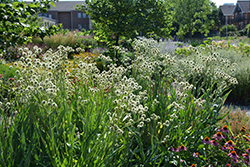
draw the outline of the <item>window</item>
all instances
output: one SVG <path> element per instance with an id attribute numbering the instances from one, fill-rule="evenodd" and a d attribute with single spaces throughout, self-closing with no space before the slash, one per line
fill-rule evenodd
<path id="1" fill-rule="evenodd" d="M 44 13 L 44 16 L 47 17 L 47 13 Z"/>
<path id="2" fill-rule="evenodd" d="M 52 14 L 49 14 L 49 18 L 52 19 Z"/>
<path id="3" fill-rule="evenodd" d="M 42 15 L 42 13 L 39 13 L 38 16 L 41 17 Z"/>
<path id="4" fill-rule="evenodd" d="M 81 13 L 78 13 L 78 18 L 81 18 Z"/>
<path id="5" fill-rule="evenodd" d="M 85 24 L 83 24 L 83 28 L 86 29 L 87 29 L 87 25 Z"/>
<path id="6" fill-rule="evenodd" d="M 237 17 L 237 13 L 235 13 L 235 20 Z"/>
<path id="7" fill-rule="evenodd" d="M 78 24 L 78 30 L 81 30 L 82 29 L 82 25 L 80 24 Z"/>
<path id="8" fill-rule="evenodd" d="M 83 14 L 83 18 L 86 18 L 86 14 L 84 12 Z"/>
<path id="9" fill-rule="evenodd" d="M 243 22 L 241 22 L 241 29 L 243 29 Z"/>

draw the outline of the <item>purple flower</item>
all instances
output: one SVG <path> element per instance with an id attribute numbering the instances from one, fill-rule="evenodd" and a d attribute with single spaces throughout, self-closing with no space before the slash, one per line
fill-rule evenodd
<path id="1" fill-rule="evenodd" d="M 224 126 L 218 131 L 221 131 L 225 133 L 229 133 L 229 129 L 228 126 L 224 125 L 226 126 Z"/>
<path id="2" fill-rule="evenodd" d="M 233 141 L 231 140 L 228 141 L 224 144 L 229 147 L 232 146 L 234 147 Z"/>
<path id="3" fill-rule="evenodd" d="M 229 150 L 234 151 L 234 147 L 232 146 L 228 147 Z"/>
<path id="4" fill-rule="evenodd" d="M 183 145 L 182 144 L 179 148 L 179 151 L 186 151 L 188 149 Z"/>
<path id="5" fill-rule="evenodd" d="M 198 153 L 194 153 L 193 156 L 197 158 L 200 154 L 197 152 Z"/>
<path id="6" fill-rule="evenodd" d="M 227 147 L 224 145 L 222 148 L 222 150 L 227 150 Z"/>
<path id="7" fill-rule="evenodd" d="M 172 147 L 171 150 L 175 152 L 178 152 L 179 151 L 178 148 L 174 147 Z"/>
<path id="8" fill-rule="evenodd" d="M 245 153 L 241 155 L 243 156 L 243 157 L 247 159 L 249 159 L 249 155 L 246 153 Z"/>
<path id="9" fill-rule="evenodd" d="M 224 137 L 222 133 L 221 132 L 217 132 L 212 138 L 214 138 L 218 140 L 223 139 L 224 139 Z"/>
<path id="10" fill-rule="evenodd" d="M 210 141 L 213 146 L 218 146 L 218 142 L 216 140 L 212 140 Z"/>
<path id="11" fill-rule="evenodd" d="M 235 151 L 232 151 L 227 155 L 233 159 L 235 159 L 239 158 L 239 157 Z"/>
<path id="12" fill-rule="evenodd" d="M 238 163 L 238 159 L 233 159 L 234 164 L 235 163 Z"/>
<path id="13" fill-rule="evenodd" d="M 210 139 L 209 137 L 205 137 L 205 139 L 201 141 L 204 143 L 207 144 L 211 144 Z"/>

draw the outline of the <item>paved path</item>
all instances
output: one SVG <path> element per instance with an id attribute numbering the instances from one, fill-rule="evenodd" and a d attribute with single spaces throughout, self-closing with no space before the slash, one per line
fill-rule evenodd
<path id="1" fill-rule="evenodd" d="M 236 110 L 239 108 L 243 111 L 244 110 L 246 110 L 246 113 L 249 117 L 250 115 L 250 106 L 244 106 L 230 105 L 226 105 L 228 104 L 224 105 L 224 106 L 229 108 L 232 107 L 234 112 Z"/>

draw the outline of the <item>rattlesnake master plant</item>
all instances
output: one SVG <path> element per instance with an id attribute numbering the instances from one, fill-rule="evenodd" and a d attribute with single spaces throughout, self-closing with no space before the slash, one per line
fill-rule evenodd
<path id="1" fill-rule="evenodd" d="M 237 81 L 223 68 L 217 67 L 209 62 L 202 66 L 204 57 L 198 54 L 182 59 L 178 57 L 163 53 L 155 46 L 157 42 L 151 39 L 137 39 L 133 42 L 134 52 L 130 53 L 124 48 L 114 47 L 122 53 L 124 66 L 118 66 L 110 62 L 111 58 L 101 55 L 100 60 L 107 64 L 107 70 L 101 72 L 92 61 L 86 62 L 78 58 L 71 61 L 67 59 L 67 53 L 71 52 L 73 48 L 60 46 L 56 52 L 49 50 L 41 57 L 37 57 L 36 53 L 26 49 L 20 50 L 25 56 L 15 63 L 15 67 L 19 68 L 18 72 L 22 77 L 16 80 L 17 86 L 11 91 L 15 92 L 15 99 L 7 99 L 1 105 L 2 116 L 0 149 L 4 152 L 1 156 L 3 165 L 15 164 L 28 165 L 37 164 L 55 166 L 61 165 L 74 166 L 80 165 L 107 166 L 155 165 L 172 164 L 178 165 L 180 161 L 185 165 L 191 165 L 195 160 L 192 156 L 199 148 L 201 136 L 210 135 L 214 132 L 217 122 L 224 117 L 220 110 L 227 93 L 227 88 Z M 175 152 L 171 151 L 173 147 L 181 147 L 185 151 Z M 226 68 L 230 69 L 234 67 L 228 62 L 230 66 Z M 219 63 L 219 59 L 214 58 L 215 62 Z M 197 85 L 196 79 L 200 81 Z M 205 160 L 200 162 L 206 164 Z M 13 156 L 14 151 L 17 156 Z M 8 157 L 15 160 L 11 161 Z"/>

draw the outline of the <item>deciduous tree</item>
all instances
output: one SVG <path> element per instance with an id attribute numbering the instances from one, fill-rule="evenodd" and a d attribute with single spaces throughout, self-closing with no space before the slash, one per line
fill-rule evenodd
<path id="1" fill-rule="evenodd" d="M 210 0 L 176 0 L 174 1 L 167 1 L 168 4 L 171 5 L 173 13 L 173 21 L 175 25 L 177 25 L 176 29 L 176 33 L 178 37 L 183 38 L 187 33 L 191 37 L 195 32 L 199 32 L 205 34 L 206 36 L 213 27 L 215 23 L 214 19 L 210 19 L 213 17 L 208 17 L 213 14 L 213 10 L 214 6 Z"/>
<path id="2" fill-rule="evenodd" d="M 23 44 L 29 41 L 31 41 L 31 37 L 34 35 L 40 36 L 42 38 L 47 35 L 51 35 L 57 32 L 57 27 L 55 26 L 47 27 L 40 27 L 39 25 L 35 25 L 31 26 L 29 24 L 25 24 L 25 18 L 34 15 L 38 12 L 42 12 L 43 13 L 47 12 L 47 9 L 50 8 L 50 4 L 54 5 L 54 3 L 53 2 L 49 0 L 37 2 L 33 3 L 34 2 L 28 3 L 15 1 L 5 0 L 1 0 L 0 3 L 0 53 L 2 52 L 6 52 L 6 49 L 11 46 L 15 46 L 18 44 Z"/>
<path id="3" fill-rule="evenodd" d="M 140 33 L 146 36 L 148 32 L 149 33 L 154 33 L 163 36 L 168 36 L 170 32 L 171 24 L 172 20 L 166 5 L 163 0 L 90 0 L 86 0 L 86 4 L 77 7 L 77 9 L 81 10 L 88 14 L 93 22 L 94 22 L 96 27 L 106 38 L 113 37 L 114 39 L 112 44 L 118 45 L 118 42 L 121 37 L 132 38 Z"/>

